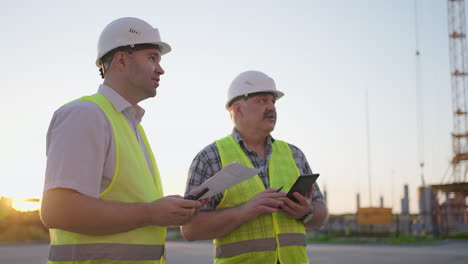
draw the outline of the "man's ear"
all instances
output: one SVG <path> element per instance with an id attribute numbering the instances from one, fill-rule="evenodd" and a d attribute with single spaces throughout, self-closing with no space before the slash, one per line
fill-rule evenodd
<path id="1" fill-rule="evenodd" d="M 239 102 L 235 102 L 232 106 L 233 111 L 237 116 L 242 117 L 243 117 L 243 113 L 241 105 L 241 102 L 237 101 Z"/>
<path id="2" fill-rule="evenodd" d="M 123 51 L 118 51 L 120 52 L 116 52 L 113 59 L 113 63 L 118 70 L 120 71 L 124 71 L 126 68 L 127 67 L 128 55 L 127 53 Z"/>

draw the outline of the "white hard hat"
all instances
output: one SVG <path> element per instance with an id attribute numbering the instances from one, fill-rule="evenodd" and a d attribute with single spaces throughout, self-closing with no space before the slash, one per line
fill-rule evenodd
<path id="1" fill-rule="evenodd" d="M 99 38 L 98 45 L 98 50 L 96 64 L 100 68 L 99 60 L 107 53 L 116 48 L 124 46 L 132 46 L 136 44 L 154 44 L 160 47 L 161 55 L 163 55 L 171 51 L 171 47 L 166 43 L 161 41 L 159 30 L 157 28 L 153 28 L 150 24 L 140 19 L 131 17 L 123 17 L 125 18 L 120 18 L 108 24 L 103 30 Z"/>
<path id="2" fill-rule="evenodd" d="M 283 92 L 276 90 L 276 86 L 274 80 L 270 77 L 262 72 L 256 71 L 246 71 L 239 74 L 232 82 L 229 87 L 228 91 L 228 95 L 226 104 L 226 108 L 228 108 L 233 100 L 240 96 L 248 96 L 249 94 L 261 92 L 269 92 L 274 93 L 277 99 L 281 98 L 284 94 Z"/>

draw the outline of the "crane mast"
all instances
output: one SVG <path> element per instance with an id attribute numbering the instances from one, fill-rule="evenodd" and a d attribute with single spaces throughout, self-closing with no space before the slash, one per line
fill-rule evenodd
<path id="1" fill-rule="evenodd" d="M 467 97 L 467 81 L 468 71 L 466 53 L 466 29 L 465 6 L 464 0 L 448 0 L 448 25 L 449 39 L 450 61 L 452 96 L 453 118 L 452 147 L 453 145 L 452 172 L 452 182 L 465 182 L 468 168 L 468 120 Z"/>

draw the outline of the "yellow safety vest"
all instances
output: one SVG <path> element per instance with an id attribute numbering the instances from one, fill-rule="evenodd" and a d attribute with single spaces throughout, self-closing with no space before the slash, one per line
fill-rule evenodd
<path id="1" fill-rule="evenodd" d="M 277 213 L 257 217 L 254 221 L 246 222 L 230 233 L 214 240 L 215 250 L 215 264 L 236 263 L 250 263 L 275 264 L 279 261 L 283 264 L 296 264 L 309 263 L 306 253 L 305 226 L 298 220 L 286 217 Z M 276 139 L 272 145 L 272 152 L 268 167 L 271 188 L 278 188 L 284 185 L 284 190 L 289 190 L 300 173 L 296 165 L 288 144 Z M 226 190 L 217 209 L 233 207 L 246 203 L 258 193 L 266 189 L 258 174 L 252 178 Z M 253 167 L 248 158 L 234 138 L 230 135 L 216 142 L 221 159 L 222 167 L 236 161 L 249 167 Z"/>
<path id="2" fill-rule="evenodd" d="M 147 226 L 126 232 L 108 235 L 93 236 L 70 232 L 58 229 L 50 229 L 51 244 L 49 258 L 49 263 L 60 264 L 68 264 L 72 263 L 81 264 L 107 263 L 148 264 L 165 263 L 165 252 L 164 248 L 165 242 L 166 228 L 158 226 Z M 151 160 L 154 176 L 151 173 L 142 150 L 130 126 L 122 113 L 116 111 L 112 103 L 101 94 L 95 94 L 83 97 L 77 100 L 86 100 L 98 104 L 109 120 L 113 131 L 115 142 L 115 171 L 112 182 L 99 196 L 104 201 L 127 203 L 136 203 L 151 202 L 162 197 L 163 193 L 157 165 L 143 129 L 141 125 L 137 126 Z"/>

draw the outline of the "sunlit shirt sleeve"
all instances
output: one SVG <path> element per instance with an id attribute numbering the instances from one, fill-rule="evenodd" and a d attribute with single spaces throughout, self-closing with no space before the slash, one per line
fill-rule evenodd
<path id="1" fill-rule="evenodd" d="M 46 173 L 44 190 L 56 188 L 68 188 L 93 197 L 99 197 L 101 182 L 106 156 L 110 143 L 109 123 L 99 106 L 89 101 L 76 101 L 57 110 L 54 114 L 47 133 L 46 151 L 47 159 Z"/>

